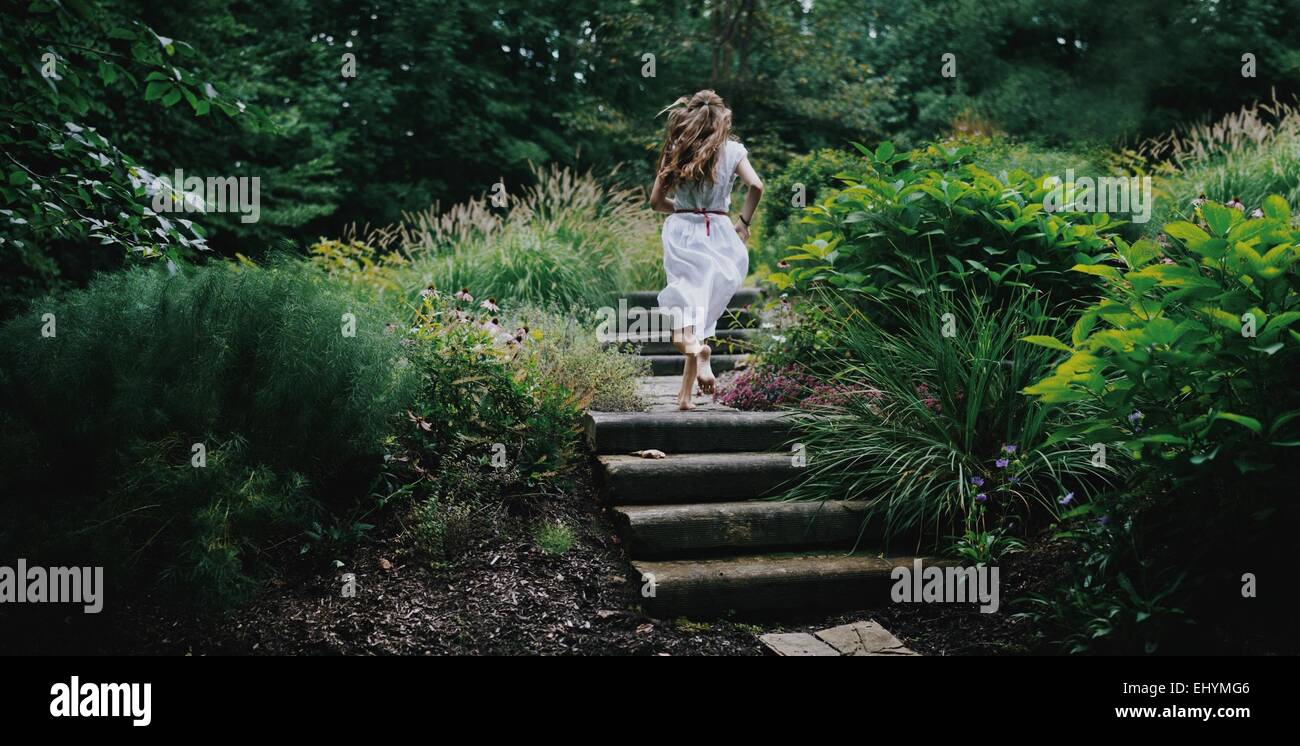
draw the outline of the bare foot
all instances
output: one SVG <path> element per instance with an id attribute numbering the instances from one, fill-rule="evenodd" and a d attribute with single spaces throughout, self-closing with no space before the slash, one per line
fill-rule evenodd
<path id="1" fill-rule="evenodd" d="M 684 359 L 684 368 L 683 377 L 678 396 L 678 410 L 686 411 L 696 408 L 691 400 L 697 373 L 697 354 L 685 354 Z"/>
<path id="2" fill-rule="evenodd" d="M 716 379 L 710 365 L 711 348 L 707 345 L 703 345 L 697 356 L 698 361 L 696 378 L 701 392 L 705 395 L 712 395 L 715 390 Z"/>

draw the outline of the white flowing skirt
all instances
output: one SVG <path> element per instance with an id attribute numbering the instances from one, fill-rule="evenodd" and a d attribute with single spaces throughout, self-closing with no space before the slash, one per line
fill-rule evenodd
<path id="1" fill-rule="evenodd" d="M 659 312 L 671 317 L 670 328 L 675 330 L 692 325 L 700 342 L 715 335 L 717 322 L 748 273 L 748 252 L 728 216 L 709 214 L 707 232 L 705 217 L 698 214 L 674 213 L 665 220 L 662 237 L 667 285 L 658 295 Z"/>

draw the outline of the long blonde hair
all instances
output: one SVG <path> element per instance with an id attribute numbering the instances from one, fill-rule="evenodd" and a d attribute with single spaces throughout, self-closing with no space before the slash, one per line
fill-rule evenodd
<path id="1" fill-rule="evenodd" d="M 713 181 L 715 159 L 731 133 L 732 113 L 715 91 L 706 88 L 689 97 L 680 98 L 659 113 L 668 112 L 666 136 L 659 160 L 657 176 L 661 177 L 665 190 L 687 181 Z"/>

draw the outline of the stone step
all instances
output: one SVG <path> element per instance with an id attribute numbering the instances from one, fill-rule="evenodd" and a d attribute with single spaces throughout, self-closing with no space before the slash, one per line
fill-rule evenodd
<path id="1" fill-rule="evenodd" d="M 650 308 L 658 305 L 657 297 L 660 290 L 629 291 L 623 295 L 628 306 L 635 306 Z M 728 302 L 727 308 L 739 308 L 757 303 L 761 296 L 761 290 L 756 287 L 741 287 Z"/>
<path id="2" fill-rule="evenodd" d="M 685 356 L 674 352 L 673 354 L 655 355 L 641 355 L 642 359 L 649 361 L 652 374 L 656 376 L 680 376 L 683 372 L 685 364 Z M 740 367 L 747 361 L 747 355 L 724 354 L 713 354 L 710 359 L 710 365 L 715 374 L 725 372 Z"/>
<path id="3" fill-rule="evenodd" d="M 629 413 L 588 412 L 583 419 L 588 444 L 597 454 L 629 454 L 638 450 L 655 449 L 670 453 L 746 452 L 780 450 L 793 435 L 791 417 L 780 412 L 747 412 L 727 409 L 711 408 L 684 412 L 672 411 L 633 412 Z"/>
<path id="4" fill-rule="evenodd" d="M 663 459 L 650 459 L 627 455 L 603 455 L 598 457 L 602 495 L 607 503 L 613 505 L 637 505 L 733 501 L 757 498 L 774 494 L 801 470 L 792 464 L 791 453 L 737 453 L 671 454 Z"/>
<path id="5" fill-rule="evenodd" d="M 625 335 L 655 334 L 669 332 L 674 326 L 673 318 L 669 314 L 653 312 L 650 307 L 633 306 L 620 309 L 611 309 L 605 313 L 597 330 L 603 342 Z M 747 309 L 729 309 L 720 316 L 716 325 L 718 330 L 746 328 L 758 328 L 761 320 L 755 309 L 751 307 Z"/>
<path id="6" fill-rule="evenodd" d="M 861 533 L 867 503 L 858 501 L 786 502 L 761 500 L 749 501 L 671 505 L 618 506 L 612 509 L 632 557 L 650 559 L 714 552 L 724 549 L 733 552 L 853 545 Z"/>
<path id="7" fill-rule="evenodd" d="M 743 555 L 691 560 L 653 561 L 633 560 L 635 579 L 642 590 L 643 602 L 648 612 L 659 617 L 681 616 L 707 618 L 733 612 L 746 615 L 846 611 L 883 606 L 891 602 L 892 572 L 896 566 L 912 567 L 914 556 L 883 557 L 832 551 L 813 551 L 796 553 Z M 925 564 L 951 564 L 923 558 Z"/>
<path id="8" fill-rule="evenodd" d="M 677 354 L 672 344 L 670 330 L 635 334 L 621 334 L 610 343 L 620 345 L 631 344 L 637 353 L 644 355 L 660 355 Z M 758 331 L 754 329 L 739 328 L 735 329 L 719 329 L 714 337 L 708 341 L 713 352 L 717 354 L 742 354 L 751 351 L 754 337 Z"/>

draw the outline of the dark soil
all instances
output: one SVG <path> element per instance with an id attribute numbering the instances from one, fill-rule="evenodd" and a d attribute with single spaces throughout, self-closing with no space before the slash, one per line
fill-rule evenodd
<path id="1" fill-rule="evenodd" d="M 827 627 L 852 623 L 868 617 L 877 622 L 917 653 L 925 655 L 1019 655 L 1051 653 L 1038 643 L 1033 626 L 1029 620 L 1015 617 L 1019 608 L 1013 601 L 1049 591 L 1054 582 L 1062 578 L 1071 553 L 1068 545 L 1043 539 L 1030 544 L 1024 551 L 1006 555 L 998 562 L 1000 606 L 995 613 L 981 613 L 977 604 L 915 603 L 896 603 L 868 611 L 853 612 L 789 625 L 788 630 L 813 632 Z"/>
<path id="2" fill-rule="evenodd" d="M 995 614 L 981 614 L 973 604 L 898 604 L 870 611 L 752 623 L 653 619 L 643 614 L 623 549 L 584 477 L 571 491 L 546 498 L 543 515 L 502 519 L 494 533 L 452 564 L 435 567 L 413 555 L 395 515 L 375 530 L 377 538 L 353 547 L 337 569 L 298 557 L 292 543 L 268 563 L 285 569 L 239 610 L 217 615 L 162 604 L 149 596 L 109 605 L 100 615 L 38 613 L 52 607 L 12 607 L 0 613 L 0 626 L 10 628 L 0 639 L 0 652 L 58 654 L 248 655 L 350 654 L 409 655 L 759 655 L 766 652 L 757 636 L 770 631 L 815 630 L 873 618 L 918 652 L 928 655 L 1015 654 L 1034 652 L 1029 623 L 1014 618 L 1010 598 L 1046 589 L 1064 562 L 1063 549 L 1043 543 L 1005 559 L 1001 566 L 1001 608 Z M 560 557 L 546 553 L 528 537 L 539 520 L 562 522 L 575 531 L 573 546 Z M 355 573 L 356 596 L 343 597 L 343 574 Z"/>
<path id="3" fill-rule="evenodd" d="M 383 538 L 356 547 L 337 571 L 283 557 L 289 568 L 237 611 L 217 616 L 159 605 L 149 598 L 138 599 L 116 614 L 74 615 L 40 619 L 25 613 L 21 630 L 11 627 L 0 644 L 0 652 L 120 654 L 307 654 L 496 655 L 532 654 L 677 655 L 759 655 L 763 650 L 752 627 L 727 622 L 705 623 L 652 619 L 641 613 L 626 556 L 587 483 L 548 501 L 544 518 L 504 520 L 495 538 L 483 542 L 453 564 L 436 568 L 413 558 L 405 545 L 395 517 L 376 530 Z M 561 556 L 549 555 L 531 541 L 529 527 L 541 519 L 566 523 L 576 534 L 572 547 Z M 356 596 L 343 597 L 343 573 L 355 573 Z M 50 608 L 27 606 L 21 612 L 37 612 Z"/>

